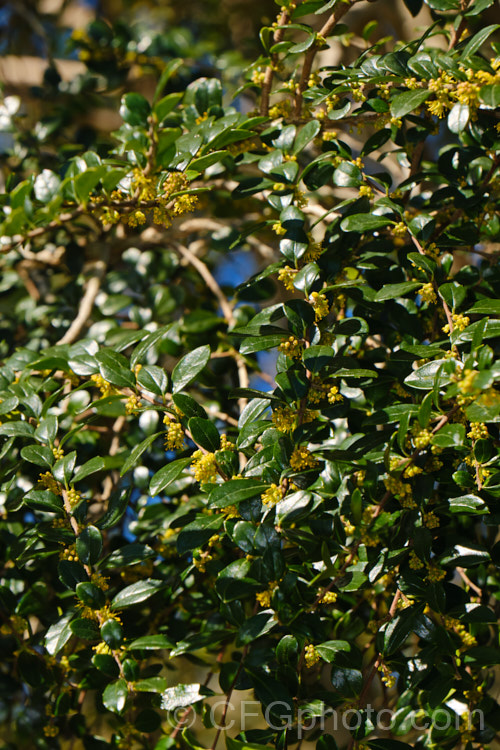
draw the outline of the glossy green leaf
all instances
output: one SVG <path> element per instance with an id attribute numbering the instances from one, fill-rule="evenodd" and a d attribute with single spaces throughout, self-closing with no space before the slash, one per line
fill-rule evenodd
<path id="1" fill-rule="evenodd" d="M 122 609 L 143 602 L 159 591 L 165 585 L 163 581 L 152 579 L 144 579 L 128 586 L 121 590 L 112 600 L 111 605 L 111 609 Z"/>
<path id="2" fill-rule="evenodd" d="M 205 367 L 210 359 L 210 347 L 207 345 L 203 345 L 186 354 L 176 365 L 172 373 L 172 381 L 174 394 L 182 390 L 185 386 L 192 382 Z"/>

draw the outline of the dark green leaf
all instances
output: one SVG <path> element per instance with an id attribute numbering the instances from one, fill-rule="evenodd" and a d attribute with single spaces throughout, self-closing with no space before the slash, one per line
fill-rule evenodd
<path id="1" fill-rule="evenodd" d="M 128 586 L 121 590 L 112 600 L 111 605 L 111 609 L 122 609 L 143 602 L 159 591 L 165 585 L 163 581 L 152 579 L 144 579 Z"/>
<path id="2" fill-rule="evenodd" d="M 189 457 L 170 462 L 163 467 L 152 477 L 149 488 L 150 495 L 155 496 L 164 492 L 166 488 L 177 479 L 191 462 L 193 458 Z"/>
<path id="3" fill-rule="evenodd" d="M 192 382 L 205 367 L 210 359 L 210 345 L 203 345 L 186 354 L 177 364 L 172 373 L 172 381 L 174 394 L 182 390 L 185 386 Z"/>

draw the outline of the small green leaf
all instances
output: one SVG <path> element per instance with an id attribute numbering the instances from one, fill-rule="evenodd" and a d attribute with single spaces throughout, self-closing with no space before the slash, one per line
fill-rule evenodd
<path id="1" fill-rule="evenodd" d="M 316 651 L 325 662 L 331 663 L 334 659 L 336 654 L 341 651 L 349 652 L 351 648 L 348 642 L 340 640 L 333 640 L 331 641 L 327 641 L 315 646 Z"/>
<path id="2" fill-rule="evenodd" d="M 249 478 L 242 479 L 233 479 L 223 483 L 212 490 L 209 501 L 209 506 L 213 508 L 223 508 L 232 505 L 236 505 L 244 500 L 259 496 L 270 487 L 268 484 L 258 480 Z"/>
<path id="3" fill-rule="evenodd" d="M 128 472 L 136 464 L 140 457 L 162 433 L 160 431 L 149 436 L 133 448 L 129 456 L 124 463 L 120 472 L 120 476 L 122 476 Z"/>
<path id="4" fill-rule="evenodd" d="M 16 422 L 9 422 L 0 425 L 0 436 L 17 437 L 33 437 L 35 431 L 32 425 L 26 422 L 18 421 Z"/>
<path id="5" fill-rule="evenodd" d="M 100 640 L 100 635 L 99 630 L 94 621 L 86 618 L 77 618 L 70 623 L 70 628 L 73 634 L 82 639 L 92 641 Z"/>
<path id="6" fill-rule="evenodd" d="M 453 513 L 479 514 L 483 514 L 485 509 L 485 504 L 482 499 L 474 495 L 470 495 L 470 494 L 452 498 L 449 498 L 448 503 L 449 510 Z"/>
<path id="7" fill-rule="evenodd" d="M 127 488 L 121 491 L 113 493 L 110 500 L 106 513 L 94 524 L 100 529 L 106 529 L 111 527 L 118 523 L 126 510 L 131 492 L 131 488 Z"/>
<path id="8" fill-rule="evenodd" d="M 73 633 L 70 627 L 70 622 L 73 616 L 71 612 L 66 614 L 56 623 L 49 627 L 45 636 L 45 648 L 51 656 L 55 656 L 65 645 L 71 637 Z"/>
<path id="9" fill-rule="evenodd" d="M 417 89 L 396 95 L 391 102 L 391 113 L 393 117 L 400 118 L 405 116 L 413 112 L 421 106 L 432 93 L 427 89 Z"/>
<path id="10" fill-rule="evenodd" d="M 195 443 L 211 452 L 217 451 L 220 447 L 220 436 L 218 431 L 214 424 L 210 420 L 197 417 L 191 417 L 188 423 L 189 430 Z"/>
<path id="11" fill-rule="evenodd" d="M 128 695 L 128 688 L 126 680 L 121 678 L 107 685 L 102 694 L 102 701 L 105 708 L 112 712 L 120 714 L 124 710 Z"/>
<path id="12" fill-rule="evenodd" d="M 21 449 L 21 455 L 23 459 L 29 462 L 42 467 L 51 467 L 54 462 L 54 457 L 52 452 L 48 447 L 42 446 L 32 445 L 30 446 L 26 446 Z"/>
<path id="13" fill-rule="evenodd" d="M 420 282 L 400 282 L 402 283 L 388 284 L 384 285 L 375 295 L 375 301 L 379 302 L 382 301 L 386 301 L 390 299 L 394 299 L 401 297 L 410 292 L 413 291 L 421 286 Z"/>
<path id="14" fill-rule="evenodd" d="M 93 565 L 98 561 L 102 550 L 102 535 L 97 527 L 91 525 L 84 528 L 77 538 L 76 543 L 76 549 L 79 560 L 84 564 Z"/>
<path id="15" fill-rule="evenodd" d="M 457 102 L 448 114 L 447 123 L 450 130 L 454 133 L 460 133 L 465 129 L 469 121 L 470 114 L 470 110 L 468 105 Z"/>
<path id="16" fill-rule="evenodd" d="M 203 699 L 205 696 L 200 693 L 201 686 L 198 682 L 191 684 L 179 684 L 164 691 L 162 695 L 162 701 L 161 708 L 166 711 L 172 711 L 178 708 L 187 707 Z"/>
<path id="17" fill-rule="evenodd" d="M 380 216 L 366 213 L 368 214 L 354 214 L 347 217 L 341 221 L 341 230 L 348 232 L 369 232 L 395 223 L 385 215 Z"/>
<path id="18" fill-rule="evenodd" d="M 73 476 L 73 482 L 78 482 L 90 475 L 99 472 L 105 468 L 105 462 L 104 458 L 96 456 L 96 457 L 90 459 L 85 463 L 77 469 Z"/>
<path id="19" fill-rule="evenodd" d="M 150 635 L 148 636 L 143 636 L 136 639 L 127 645 L 127 650 L 161 650 L 173 648 L 173 643 L 163 635 Z"/>
<path id="20" fill-rule="evenodd" d="M 144 579 L 128 586 L 121 590 L 113 599 L 111 603 L 111 609 L 122 609 L 142 602 L 146 600 L 156 593 L 166 585 L 162 580 L 148 579 Z"/>
<path id="21" fill-rule="evenodd" d="M 178 459 L 167 464 L 163 467 L 152 477 L 149 488 L 149 491 L 152 496 L 158 495 L 166 490 L 182 473 L 191 462 L 193 458 L 189 457 L 188 458 Z"/>
<path id="22" fill-rule="evenodd" d="M 186 354 L 176 365 L 172 373 L 173 392 L 176 393 L 180 391 L 187 385 L 193 381 L 196 377 L 206 366 L 210 358 L 210 345 L 203 345 Z"/>
<path id="23" fill-rule="evenodd" d="M 152 365 L 143 365 L 137 375 L 137 382 L 145 389 L 157 395 L 164 395 L 168 389 L 168 377 L 165 371 L 160 367 Z"/>
<path id="24" fill-rule="evenodd" d="M 110 383 L 120 388 L 125 387 L 135 388 L 135 378 L 129 367 L 129 361 L 121 354 L 110 349 L 102 349 L 94 355 L 98 363 L 101 376 Z"/>

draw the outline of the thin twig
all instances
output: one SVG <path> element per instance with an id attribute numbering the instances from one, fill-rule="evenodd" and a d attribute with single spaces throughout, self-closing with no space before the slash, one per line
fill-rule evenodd
<path id="1" fill-rule="evenodd" d="M 205 263 L 190 250 L 179 242 L 174 242 L 174 246 L 182 257 L 186 259 L 195 269 L 205 282 L 216 298 L 227 321 L 230 326 L 234 326 L 236 322 L 231 305 Z M 247 388 L 249 384 L 249 379 L 247 367 L 243 357 L 239 353 L 235 353 L 235 358 L 238 374 L 239 386 L 242 388 Z M 242 398 L 237 401 L 241 412 L 246 405 L 247 400 Z"/>
<path id="2" fill-rule="evenodd" d="M 77 315 L 66 332 L 56 344 L 70 344 L 77 340 L 80 335 L 87 324 L 91 316 L 95 300 L 106 272 L 107 267 L 105 262 L 101 260 L 96 260 L 92 265 L 87 283 L 85 292 L 80 302 Z"/>
<path id="3" fill-rule="evenodd" d="M 270 60 L 270 62 L 265 71 L 261 93 L 260 114 L 264 116 L 268 115 L 270 94 L 274 73 L 274 66 L 278 58 L 277 54 L 272 54 Z M 289 13 L 287 9 L 284 9 L 281 14 L 278 20 L 278 28 L 275 29 L 273 36 L 273 43 L 276 44 L 283 40 L 285 31 L 285 27 L 289 20 Z"/>
<path id="4" fill-rule="evenodd" d="M 348 0 L 348 2 L 341 2 L 337 4 L 331 16 L 325 23 L 318 33 L 315 41 L 306 53 L 300 79 L 295 96 L 295 109 L 294 113 L 295 117 L 300 117 L 302 110 L 303 94 L 307 87 L 314 59 L 322 44 L 322 39 L 327 38 L 341 19 L 357 0 Z"/>

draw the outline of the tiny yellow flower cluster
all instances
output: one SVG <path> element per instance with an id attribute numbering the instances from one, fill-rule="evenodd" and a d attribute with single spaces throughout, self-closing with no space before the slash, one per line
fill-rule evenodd
<path id="1" fill-rule="evenodd" d="M 182 426 L 180 423 L 171 421 L 168 425 L 164 441 L 165 448 L 168 450 L 181 450 L 184 446 L 184 434 Z"/>
<path id="2" fill-rule="evenodd" d="M 294 449 L 290 458 L 290 466 L 295 471 L 299 471 L 318 466 L 318 461 L 308 449 L 304 447 L 299 447 Z"/>
<path id="3" fill-rule="evenodd" d="M 453 328 L 461 332 L 467 328 L 470 323 L 470 319 L 466 316 L 461 314 L 452 314 Z M 448 323 L 442 327 L 442 331 L 447 334 L 450 333 L 450 326 Z"/>
<path id="4" fill-rule="evenodd" d="M 338 595 L 334 592 L 329 591 L 324 593 L 319 602 L 326 605 L 335 603 L 337 601 Z"/>
<path id="5" fill-rule="evenodd" d="M 93 381 L 100 391 L 103 398 L 110 396 L 113 392 L 113 386 L 107 381 L 99 374 L 91 374 L 91 380 Z"/>
<path id="6" fill-rule="evenodd" d="M 425 448 L 429 445 L 432 435 L 431 431 L 425 428 L 420 428 L 416 424 L 412 430 L 413 444 L 416 449 L 421 450 Z"/>
<path id="7" fill-rule="evenodd" d="M 436 303 L 437 298 L 432 282 L 428 282 L 421 287 L 419 291 L 419 294 L 423 302 Z"/>
<path id="8" fill-rule="evenodd" d="M 323 249 L 321 243 L 315 242 L 309 234 L 309 244 L 307 249 L 302 259 L 302 263 L 304 264 L 316 261 L 322 254 Z"/>
<path id="9" fill-rule="evenodd" d="M 325 295 L 321 293 L 316 292 L 312 292 L 311 295 L 310 301 L 315 313 L 315 320 L 319 321 L 328 315 L 330 311 L 328 301 Z"/>
<path id="10" fill-rule="evenodd" d="M 470 430 L 466 435 L 473 440 L 477 440 L 481 439 L 488 438 L 489 435 L 487 426 L 483 423 L 477 422 L 470 422 Z"/>
<path id="11" fill-rule="evenodd" d="M 373 199 L 374 195 L 372 188 L 366 185 L 362 185 L 359 189 L 358 194 L 360 198 L 365 197 L 369 199 L 369 200 Z"/>
<path id="12" fill-rule="evenodd" d="M 297 412 L 286 405 L 283 407 L 279 406 L 272 412 L 272 421 L 275 427 L 280 431 L 286 433 L 292 431 L 296 425 Z"/>
<path id="13" fill-rule="evenodd" d="M 282 492 L 279 486 L 273 483 L 261 496 L 261 499 L 264 505 L 272 507 L 278 503 L 282 498 Z"/>
<path id="14" fill-rule="evenodd" d="M 52 475 L 51 472 L 48 471 L 43 474 L 39 474 L 38 484 L 44 487 L 52 492 L 57 495 L 61 495 L 62 493 L 61 487 L 59 483 Z"/>
<path id="15" fill-rule="evenodd" d="M 55 459 L 58 460 L 64 457 L 64 450 L 60 447 L 53 447 L 52 452 Z"/>
<path id="16" fill-rule="evenodd" d="M 132 228 L 145 224 L 146 220 L 146 215 L 139 208 L 123 214 L 123 222 Z"/>
<path id="17" fill-rule="evenodd" d="M 226 451 L 230 451 L 235 449 L 235 444 L 228 439 L 226 434 L 221 434 L 220 439 L 220 450 Z"/>
<path id="18" fill-rule="evenodd" d="M 396 677 L 391 671 L 385 664 L 381 663 L 378 667 L 378 669 L 382 674 L 381 680 L 388 688 L 392 688 L 396 683 Z"/>
<path id="19" fill-rule="evenodd" d="M 400 221 L 393 226 L 391 230 L 393 235 L 394 236 L 398 238 L 404 238 L 407 232 L 407 228 L 405 223 L 401 221 Z"/>
<path id="20" fill-rule="evenodd" d="M 266 591 L 260 592 L 256 594 L 256 598 L 258 602 L 261 606 L 265 608 L 269 608 L 271 604 L 272 597 L 274 592 L 278 587 L 278 581 L 269 581 L 269 587 Z"/>
<path id="21" fill-rule="evenodd" d="M 214 454 L 210 452 L 205 454 L 200 450 L 193 452 L 191 468 L 194 474 L 195 480 L 202 484 L 207 483 L 212 483 L 216 482 L 217 476 L 217 468 Z"/>
<path id="22" fill-rule="evenodd" d="M 106 642 L 102 641 L 92 647 L 95 652 L 95 653 L 99 655 L 104 654 L 111 654 L 112 652 L 111 648 L 109 646 Z"/>
<path id="23" fill-rule="evenodd" d="M 68 502 L 71 508 L 74 508 L 81 500 L 81 494 L 73 487 L 67 491 L 67 496 Z"/>
<path id="24" fill-rule="evenodd" d="M 426 563 L 427 573 L 426 580 L 430 582 L 430 583 L 434 582 L 438 582 L 442 580 L 446 576 L 446 572 L 434 563 L 430 562 Z"/>
<path id="25" fill-rule="evenodd" d="M 294 269 L 287 265 L 279 271 L 278 276 L 278 280 L 283 283 L 284 287 L 289 291 L 294 291 L 294 283 L 295 275 L 299 272 L 295 269 Z"/>
<path id="26" fill-rule="evenodd" d="M 76 551 L 76 547 L 74 543 L 68 547 L 64 548 L 59 554 L 59 558 L 63 560 L 78 562 L 78 557 Z"/>
<path id="27" fill-rule="evenodd" d="M 225 507 L 221 509 L 221 512 L 225 515 L 227 519 L 236 518 L 240 516 L 237 506 L 233 505 L 230 505 Z"/>
<path id="28" fill-rule="evenodd" d="M 201 552 L 199 557 L 193 557 L 193 564 L 196 569 L 203 573 L 206 572 L 206 564 L 212 560 L 213 560 L 213 556 L 208 552 Z"/>
<path id="29" fill-rule="evenodd" d="M 430 529 L 438 528 L 440 525 L 439 519 L 435 513 L 431 511 L 423 513 L 423 520 L 424 526 Z"/>
<path id="30" fill-rule="evenodd" d="M 43 727 L 43 732 L 46 737 L 54 737 L 58 735 L 59 731 L 58 727 L 57 727 L 53 724 L 48 724 Z"/>
<path id="31" fill-rule="evenodd" d="M 276 235 L 281 236 L 285 235 L 287 230 L 283 226 L 280 222 L 277 222 L 272 225 L 272 229 L 275 233 Z"/>
<path id="32" fill-rule="evenodd" d="M 91 578 L 91 582 L 103 591 L 109 590 L 109 579 L 101 574 L 99 573 L 92 573 Z"/>
<path id="33" fill-rule="evenodd" d="M 363 486 L 366 478 L 366 470 L 358 470 L 353 473 L 352 478 L 355 484 L 359 487 Z"/>
<path id="34" fill-rule="evenodd" d="M 444 616 L 443 620 L 445 627 L 455 632 L 461 640 L 463 644 L 464 648 L 469 648 L 477 645 L 477 640 L 473 635 L 469 633 L 465 626 L 457 619 L 448 616 Z"/>
<path id="35" fill-rule="evenodd" d="M 421 569 L 425 566 L 413 550 L 410 553 L 408 563 L 409 561 L 409 567 L 413 570 L 419 570 Z"/>
<path id="36" fill-rule="evenodd" d="M 344 533 L 345 531 L 346 536 L 350 536 L 354 534 L 356 531 L 356 527 L 348 520 L 341 516 L 341 519 L 343 523 Z"/>
<path id="37" fill-rule="evenodd" d="M 417 507 L 417 505 L 413 499 L 411 485 L 393 477 L 389 476 L 384 479 L 384 484 L 387 490 L 393 494 L 399 496 L 399 501 L 402 507 L 408 509 L 413 509 Z"/>
<path id="38" fill-rule="evenodd" d="M 271 119 L 277 119 L 282 117 L 286 118 L 291 115 L 291 102 L 288 100 L 283 100 L 269 108 L 268 114 Z"/>
<path id="39" fill-rule="evenodd" d="M 409 463 L 404 470 L 403 473 L 404 478 L 411 478 L 420 474 L 423 473 L 423 468 L 414 464 L 415 463 Z"/>
<path id="40" fill-rule="evenodd" d="M 125 410 L 127 415 L 131 415 L 137 412 L 140 406 L 141 401 L 139 397 L 135 394 L 131 394 L 127 399 L 125 403 Z"/>
<path id="41" fill-rule="evenodd" d="M 342 402 L 344 397 L 340 394 L 337 386 L 333 385 L 329 389 L 327 398 L 329 403 L 333 405 L 338 402 Z"/>
<path id="42" fill-rule="evenodd" d="M 313 667 L 316 663 L 320 661 L 320 656 L 314 645 L 310 644 L 305 648 L 304 657 L 305 663 L 308 668 Z"/>
<path id="43" fill-rule="evenodd" d="M 474 385 L 477 375 L 479 374 L 477 370 L 467 369 L 462 373 L 462 377 L 458 384 L 458 388 L 462 394 L 466 396 L 471 395 L 475 395 L 476 391 Z"/>
<path id="44" fill-rule="evenodd" d="M 278 350 L 282 353 L 294 359 L 300 359 L 302 355 L 303 347 L 301 342 L 297 338 L 290 335 L 288 339 L 283 339 L 281 344 L 279 345 Z"/>
<path id="45" fill-rule="evenodd" d="M 462 713 L 460 717 L 459 732 L 462 745 L 464 746 L 468 743 L 472 742 L 474 738 L 473 726 L 470 714 L 466 711 L 467 712 Z"/>
<path id="46" fill-rule="evenodd" d="M 259 86 L 263 84 L 265 80 L 265 72 L 257 69 L 256 69 L 252 71 L 251 79 L 252 83 Z"/>

